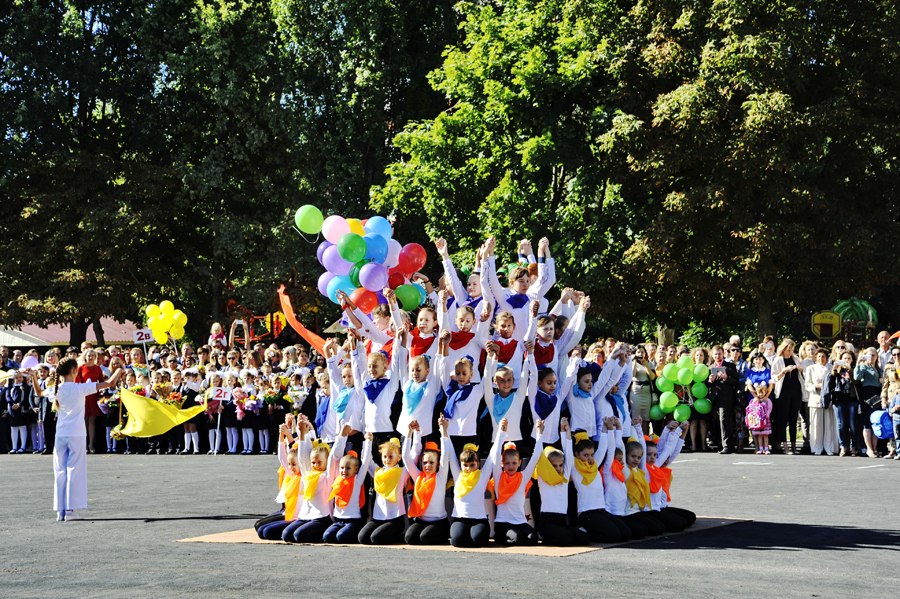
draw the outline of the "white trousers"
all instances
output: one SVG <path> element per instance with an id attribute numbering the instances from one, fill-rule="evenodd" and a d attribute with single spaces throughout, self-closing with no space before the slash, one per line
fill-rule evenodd
<path id="1" fill-rule="evenodd" d="M 812 453 L 817 454 L 823 451 L 832 454 L 838 453 L 840 449 L 836 415 L 833 408 L 823 408 L 809 407 L 810 419 L 809 433 L 810 439 L 810 449 Z"/>
<path id="2" fill-rule="evenodd" d="M 86 436 L 72 437 L 61 437 L 57 436 L 53 453 L 55 479 L 54 510 L 59 511 L 86 509 L 88 504 L 87 491 L 86 444 Z"/>

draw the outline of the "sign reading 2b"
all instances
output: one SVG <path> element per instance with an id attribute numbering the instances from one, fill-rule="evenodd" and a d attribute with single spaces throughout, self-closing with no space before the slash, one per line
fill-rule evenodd
<path id="1" fill-rule="evenodd" d="M 134 332 L 134 344 L 152 343 L 154 340 L 151 329 L 147 328 L 147 329 L 138 330 Z"/>

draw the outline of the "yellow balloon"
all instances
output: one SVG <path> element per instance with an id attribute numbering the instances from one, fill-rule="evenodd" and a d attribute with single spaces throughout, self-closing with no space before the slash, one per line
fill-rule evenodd
<path id="1" fill-rule="evenodd" d="M 184 313 L 179 310 L 176 310 L 173 316 L 173 321 L 175 325 L 183 328 L 187 322 L 187 317 Z"/>
<path id="2" fill-rule="evenodd" d="M 163 313 L 159 318 L 159 322 L 161 327 L 164 331 L 168 331 L 173 325 L 173 315 L 170 313 Z"/>
<path id="3" fill-rule="evenodd" d="M 169 314 L 173 313 L 175 309 L 173 303 L 168 300 L 162 301 L 159 306 L 161 314 Z"/>
<path id="4" fill-rule="evenodd" d="M 162 334 L 156 337 L 156 340 L 157 344 L 163 345 L 167 343 L 168 339 L 168 335 L 166 333 L 162 333 Z"/>
<path id="5" fill-rule="evenodd" d="M 184 336 L 185 332 L 181 326 L 175 325 L 170 331 L 169 333 L 173 339 L 177 340 L 182 338 Z"/>
<path id="6" fill-rule="evenodd" d="M 146 306 L 146 315 L 151 319 L 157 316 L 161 313 L 160 307 L 154 304 Z"/>
<path id="7" fill-rule="evenodd" d="M 350 227 L 350 232 L 355 233 L 363 237 L 366 233 L 365 229 L 360 220 L 350 218 L 346 220 Z"/>
<path id="8" fill-rule="evenodd" d="M 160 318 L 157 314 L 148 319 L 148 325 L 151 329 L 155 331 L 160 325 Z"/>

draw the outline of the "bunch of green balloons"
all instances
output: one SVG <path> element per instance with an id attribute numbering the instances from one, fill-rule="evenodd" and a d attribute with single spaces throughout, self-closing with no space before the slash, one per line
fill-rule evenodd
<path id="1" fill-rule="evenodd" d="M 662 376 L 658 378 L 656 382 L 658 390 L 662 393 L 659 405 L 651 407 L 651 419 L 659 420 L 663 418 L 665 414 L 672 412 L 677 421 L 684 421 L 689 419 L 691 411 L 688 405 L 680 404 L 680 397 L 673 391 L 676 384 L 686 388 L 694 399 L 693 404 L 694 408 L 698 413 L 705 414 L 710 412 L 712 408 L 710 401 L 706 398 L 708 391 L 706 383 L 710 373 L 709 368 L 704 364 L 694 365 L 690 357 L 683 356 L 675 363 L 667 364 L 663 369 Z"/>

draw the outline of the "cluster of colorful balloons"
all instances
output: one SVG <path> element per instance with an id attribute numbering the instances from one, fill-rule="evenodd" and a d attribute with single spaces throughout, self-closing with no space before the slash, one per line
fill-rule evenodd
<path id="1" fill-rule="evenodd" d="M 167 343 L 170 337 L 175 340 L 181 339 L 185 335 L 184 327 L 187 322 L 187 316 L 180 310 L 176 310 L 171 301 L 165 300 L 158 305 L 152 304 L 146 307 L 145 311 L 148 318 L 148 324 L 157 343 L 162 344 Z"/>
<path id="2" fill-rule="evenodd" d="M 667 364 L 663 369 L 663 375 L 657 378 L 656 383 L 658 389 L 661 393 L 659 405 L 652 407 L 650 417 L 654 420 L 662 420 L 667 413 L 672 413 L 675 419 L 681 422 L 690 419 L 691 407 L 685 403 L 681 403 L 681 399 L 674 391 L 676 385 L 682 386 L 684 390 L 683 396 L 690 394 L 693 398 L 693 407 L 699 414 L 708 414 L 712 408 L 711 402 L 706 397 L 708 393 L 706 382 L 710 374 L 709 368 L 704 364 L 694 365 L 690 357 L 683 356 L 675 363 Z"/>
<path id="3" fill-rule="evenodd" d="M 410 311 L 421 305 L 427 297 L 425 288 L 408 280 L 425 265 L 427 254 L 420 244 L 412 243 L 402 246 L 393 236 L 393 227 L 387 219 L 377 216 L 362 220 L 332 215 L 326 218 L 316 206 L 304 205 L 295 213 L 295 224 L 301 232 L 313 235 L 321 232 L 325 240 L 318 246 L 317 255 L 320 264 L 327 270 L 318 278 L 318 291 L 338 304 L 337 293 L 342 290 L 367 315 L 380 303 L 387 303 L 381 291 L 386 287 L 393 289 L 403 310 Z"/>

